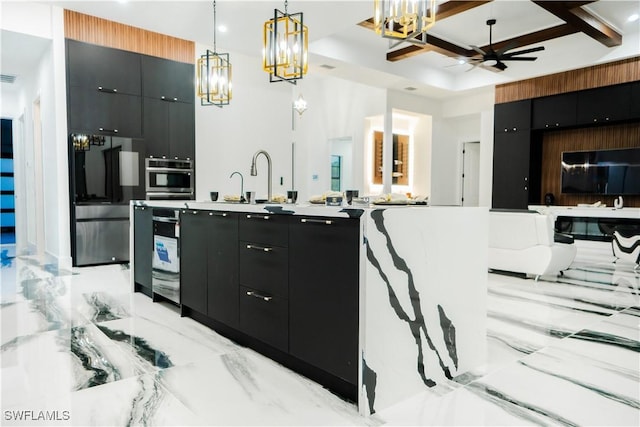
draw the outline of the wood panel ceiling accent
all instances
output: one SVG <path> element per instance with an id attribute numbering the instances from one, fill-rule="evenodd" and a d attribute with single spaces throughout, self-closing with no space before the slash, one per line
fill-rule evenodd
<path id="1" fill-rule="evenodd" d="M 609 206 L 613 205 L 614 196 L 565 194 L 561 194 L 561 154 L 565 151 L 573 151 L 628 148 L 635 148 L 640 140 L 640 127 L 635 123 L 599 127 L 564 130 L 549 132 L 545 132 L 542 141 L 541 187 L 540 200 L 544 200 L 544 194 L 549 193 L 554 194 L 556 206 L 575 206 L 579 203 L 593 203 L 600 200 Z M 624 205 L 629 206 L 640 207 L 640 196 L 624 196 Z"/>
<path id="2" fill-rule="evenodd" d="M 494 43 L 493 47 L 496 51 L 508 46 L 509 50 L 542 42 L 572 34 L 582 32 L 609 47 L 621 45 L 622 41 L 622 36 L 610 26 L 597 17 L 581 7 L 594 1 L 532 1 L 538 5 L 566 22 L 563 24 L 537 31 Z M 394 62 L 427 52 L 434 51 L 455 58 L 471 58 L 479 55 L 475 50 L 457 45 L 439 38 L 428 33 L 426 44 L 416 43 L 388 52 L 386 56 L 388 61 Z M 439 4 L 436 16 L 436 22 L 485 4 L 491 1 L 452 1 Z M 358 24 L 366 28 L 374 30 L 373 17 Z M 484 51 L 488 51 L 489 46 L 485 45 L 479 48 Z"/>
<path id="3" fill-rule="evenodd" d="M 508 83 L 496 86 L 495 95 L 495 103 L 503 103 L 558 94 L 599 87 L 636 81 L 640 80 L 640 57 L 636 57 L 609 63 L 597 65 L 575 70 L 543 76 L 531 79 Z"/>
<path id="4" fill-rule="evenodd" d="M 64 10 L 64 17 L 65 37 L 71 39 L 92 44 L 129 51 L 191 64 L 195 63 L 195 42 L 185 40 L 123 24 L 68 10 Z"/>

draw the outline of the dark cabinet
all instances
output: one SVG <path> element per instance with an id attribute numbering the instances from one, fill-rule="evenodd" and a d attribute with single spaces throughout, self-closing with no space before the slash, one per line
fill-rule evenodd
<path id="1" fill-rule="evenodd" d="M 154 98 L 193 104 L 195 95 L 194 82 L 195 78 L 194 69 L 194 65 L 145 55 L 142 55 L 142 77 L 144 82 L 143 89 L 144 96 Z"/>
<path id="2" fill-rule="evenodd" d="M 75 86 L 69 88 L 68 107 L 68 119 L 70 130 L 77 132 L 83 132 L 91 134 L 112 135 L 127 137 L 138 137 L 142 135 L 142 113 L 141 98 L 137 96 L 102 92 L 94 88 L 88 88 Z"/>
<path id="3" fill-rule="evenodd" d="M 247 213 L 240 216 L 239 223 L 239 237 L 240 241 L 239 254 L 239 281 L 241 286 L 240 299 L 240 330 L 245 333 L 283 351 L 288 351 L 288 313 L 289 307 L 288 294 L 289 290 L 288 265 L 288 216 L 267 214 Z"/>
<path id="4" fill-rule="evenodd" d="M 240 286 L 240 329 L 247 334 L 284 352 L 288 352 L 288 328 L 289 324 L 288 311 L 288 300 L 275 296 L 269 296 L 259 291 L 249 288 Z"/>
<path id="5" fill-rule="evenodd" d="M 304 217 L 291 217 L 289 236 L 289 350 L 292 355 L 353 384 L 357 384 L 358 374 L 359 263 L 359 219 Z"/>
<path id="6" fill-rule="evenodd" d="M 152 265 L 153 241 L 152 209 L 144 206 L 135 206 L 133 214 L 134 230 L 134 280 L 137 290 L 140 290 L 149 295 L 151 294 L 152 285 L 151 281 Z M 144 289 L 137 289 L 143 287 Z"/>
<path id="7" fill-rule="evenodd" d="M 170 158 L 193 159 L 195 152 L 195 113 L 194 104 L 185 103 L 146 97 L 144 101 L 144 137 L 147 144 L 147 155 L 158 158 Z"/>
<path id="8" fill-rule="evenodd" d="M 501 133 L 506 133 L 517 132 L 531 129 L 531 99 L 526 100 L 497 104 L 495 105 L 494 128 L 496 134 Z"/>
<path id="9" fill-rule="evenodd" d="M 577 93 L 577 118 L 578 124 L 603 124 L 630 119 L 632 109 L 631 105 L 632 101 L 632 85 L 628 84 L 624 84 L 581 91 Z"/>
<path id="10" fill-rule="evenodd" d="M 68 85 L 94 89 L 102 88 L 105 92 L 114 92 L 120 94 L 141 95 L 141 66 L 140 55 L 131 52 L 89 44 L 73 40 L 66 39 L 67 57 Z"/>
<path id="11" fill-rule="evenodd" d="M 577 93 L 571 93 L 567 94 L 563 94 L 534 99 L 532 105 L 532 129 L 537 130 L 544 130 L 551 129 L 574 126 L 576 124 L 577 104 Z"/>
<path id="12" fill-rule="evenodd" d="M 632 83 L 631 88 L 631 118 L 636 119 L 640 119 L 640 81 Z"/>
<path id="13" fill-rule="evenodd" d="M 208 274 L 207 270 L 208 254 L 208 235 L 207 231 L 208 216 L 206 211 L 190 210 L 182 210 L 180 217 L 180 298 L 181 304 L 202 314 L 207 314 L 207 300 Z"/>
<path id="14" fill-rule="evenodd" d="M 239 322 L 239 287 L 238 283 L 239 269 L 238 246 L 238 213 L 215 212 L 207 212 L 208 222 L 207 237 L 208 241 L 207 256 L 207 277 L 208 281 L 207 312 L 208 316 L 233 328 L 238 328 Z"/>
<path id="15" fill-rule="evenodd" d="M 529 197 L 530 138 L 530 132 L 518 132 L 514 133 L 496 134 L 494 138 L 493 175 L 492 207 L 503 209 L 527 209 Z"/>

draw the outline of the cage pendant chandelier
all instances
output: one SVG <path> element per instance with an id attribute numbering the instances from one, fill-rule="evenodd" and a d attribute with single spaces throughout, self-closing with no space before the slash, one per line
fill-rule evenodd
<path id="1" fill-rule="evenodd" d="M 197 77 L 197 83 L 198 85 L 197 94 L 201 101 L 201 105 L 205 106 L 212 105 L 222 107 L 229 104 L 232 97 L 232 67 L 230 62 L 228 53 L 218 53 L 216 43 L 216 1 L 213 1 L 213 23 L 214 25 L 213 52 L 207 49 L 205 53 L 199 58 L 197 68 L 198 72 Z"/>
<path id="2" fill-rule="evenodd" d="M 270 82 L 288 81 L 293 84 L 307 73 L 308 63 L 308 30 L 303 21 L 303 13 L 288 14 L 288 1 L 284 0 L 285 9 L 284 13 L 278 9 L 274 9 L 274 17 L 263 24 L 263 70 L 269 73 Z"/>
<path id="3" fill-rule="evenodd" d="M 396 40 L 407 41 L 414 43 L 426 43 L 426 31 L 434 25 L 436 20 L 436 0 L 374 0 L 374 23 L 375 31 L 383 37 Z"/>

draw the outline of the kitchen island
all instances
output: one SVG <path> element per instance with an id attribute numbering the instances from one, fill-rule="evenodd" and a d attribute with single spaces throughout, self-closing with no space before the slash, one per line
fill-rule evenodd
<path id="1" fill-rule="evenodd" d="M 146 243 L 136 249 L 136 236 L 148 234 L 134 214 L 139 210 L 160 207 L 180 209 L 181 286 L 180 291 L 181 312 L 297 371 L 357 403 L 361 414 L 371 414 L 484 364 L 485 353 L 488 212 L 486 208 L 382 206 L 329 207 L 312 205 L 256 205 L 190 201 L 184 202 L 132 201 L 132 288 L 140 291 L 138 266 L 150 246 Z"/>

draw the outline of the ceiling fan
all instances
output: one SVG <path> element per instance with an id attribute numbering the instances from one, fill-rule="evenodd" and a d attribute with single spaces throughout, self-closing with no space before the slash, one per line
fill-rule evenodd
<path id="1" fill-rule="evenodd" d="M 469 46 L 479 54 L 479 56 L 472 57 L 469 63 L 474 64 L 474 67 L 479 66 L 486 68 L 492 67 L 500 71 L 506 70 L 507 66 L 503 61 L 535 61 L 538 57 L 528 57 L 518 56 L 525 54 L 545 50 L 544 46 L 541 46 L 508 53 L 506 52 L 513 47 L 507 46 L 502 49 L 496 50 L 493 48 L 492 37 L 492 28 L 495 23 L 496 25 L 496 19 L 489 19 L 485 22 L 489 27 L 490 35 L 490 39 L 488 48 L 486 52 L 477 46 Z M 489 65 L 484 62 L 496 62 Z"/>

